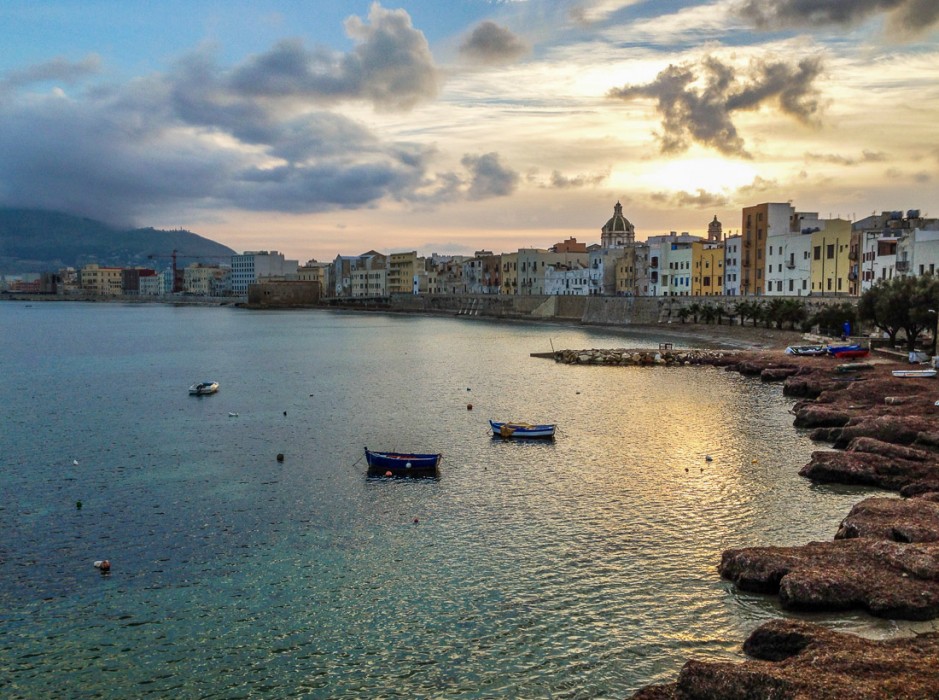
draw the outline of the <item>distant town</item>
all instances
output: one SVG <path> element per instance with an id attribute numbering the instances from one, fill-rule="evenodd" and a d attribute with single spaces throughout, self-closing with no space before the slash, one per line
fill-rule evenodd
<path id="1" fill-rule="evenodd" d="M 637 241 L 635 228 L 617 201 L 611 217 L 600 228 L 600 242 L 588 245 L 572 237 L 546 248 L 523 248 L 511 253 L 477 252 L 472 256 L 444 255 L 419 256 L 416 251 L 384 254 L 372 250 L 358 255 L 340 255 L 331 261 L 310 260 L 302 264 L 275 251 L 250 251 L 230 256 L 230 261 L 198 262 L 177 268 L 175 253 L 164 269 L 112 267 L 90 264 L 5 280 L 3 291 L 28 294 L 161 297 L 184 295 L 203 297 L 247 297 L 251 288 L 268 284 L 297 288 L 297 298 L 313 301 L 325 298 L 379 299 L 397 295 L 518 295 L 651 297 L 768 296 L 857 297 L 876 283 L 900 275 L 934 274 L 939 263 L 939 219 L 922 217 L 918 210 L 882 212 L 856 221 L 820 218 L 817 213 L 799 212 L 789 203 L 765 203 L 742 208 L 740 232 L 728 236 L 716 216 L 708 224 L 706 237 L 674 232 Z"/>

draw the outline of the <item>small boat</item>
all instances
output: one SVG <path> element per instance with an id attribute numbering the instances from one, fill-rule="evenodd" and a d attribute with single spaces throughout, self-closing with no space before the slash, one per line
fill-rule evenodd
<path id="1" fill-rule="evenodd" d="M 556 424 L 534 424 L 515 422 L 500 422 L 489 420 L 493 436 L 505 438 L 544 439 L 550 439 L 554 437 L 556 428 Z"/>
<path id="2" fill-rule="evenodd" d="M 806 345 L 802 346 L 788 346 L 785 351 L 787 354 L 801 356 L 817 356 L 826 355 L 828 352 L 828 347 L 825 345 Z"/>
<path id="3" fill-rule="evenodd" d="M 838 373 L 848 373 L 874 369 L 875 365 L 869 362 L 850 362 L 841 364 L 835 367 L 834 371 Z"/>
<path id="4" fill-rule="evenodd" d="M 851 344 L 853 345 L 833 346 L 829 346 L 828 352 L 831 356 L 842 359 L 849 359 L 860 358 L 868 356 L 870 352 L 869 348 L 864 347 L 859 344 Z"/>
<path id="5" fill-rule="evenodd" d="M 368 466 L 370 472 L 378 474 L 390 474 L 394 476 L 429 475 L 436 474 L 442 454 L 382 452 L 370 451 L 366 446 L 365 455 Z"/>
<path id="6" fill-rule="evenodd" d="M 192 385 L 189 389 L 189 394 L 200 396 L 215 394 L 219 388 L 219 383 L 216 381 L 204 381 Z"/>
<path id="7" fill-rule="evenodd" d="M 901 370 L 893 370 L 892 375 L 896 377 L 913 378 L 929 378 L 936 377 L 937 373 L 937 369 L 903 369 Z"/>

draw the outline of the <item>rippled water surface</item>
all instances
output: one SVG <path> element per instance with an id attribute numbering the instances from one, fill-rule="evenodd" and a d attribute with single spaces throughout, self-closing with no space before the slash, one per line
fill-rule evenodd
<path id="1" fill-rule="evenodd" d="M 61 697 L 560 698 L 621 697 L 645 684 L 672 680 L 687 657 L 739 660 L 742 638 L 762 621 L 781 614 L 773 598 L 737 593 L 715 573 L 720 554 L 727 547 L 828 540 L 864 490 L 816 487 L 796 475 L 814 446 L 795 430 L 780 388 L 715 369 L 574 367 L 528 356 L 555 348 L 656 346 L 661 337 L 461 319 L 108 304 L 0 304 L 3 422 L 0 461 L 0 694 L 9 698 Z M 364 447 L 444 453 L 439 480 L 366 479 L 362 456 Z M 513 443 L 489 437 L 489 418 L 559 423 L 554 443 Z M 860 614 L 810 618 L 845 630 L 877 624 Z M 205 378 L 221 382 L 217 396 L 189 397 L 188 385 Z M 110 559 L 112 574 L 102 578 L 91 562 Z"/>

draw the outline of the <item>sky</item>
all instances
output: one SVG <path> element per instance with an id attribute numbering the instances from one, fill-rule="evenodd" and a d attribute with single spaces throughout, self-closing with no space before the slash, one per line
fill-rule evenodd
<path id="1" fill-rule="evenodd" d="M 302 262 L 377 251 L 471 255 L 476 251 L 511 252 L 522 247 L 548 247 L 569 237 L 594 244 L 618 201 L 640 240 L 671 231 L 703 234 L 716 215 L 727 233 L 739 232 L 742 206 L 790 201 L 797 210 L 853 220 L 881 211 L 914 209 L 939 217 L 939 0 L 381 0 L 240 0 L 214 1 L 4 0 L 0 11 L 0 206 L 58 209 L 122 226 L 187 229 L 240 250 L 276 250 Z"/>

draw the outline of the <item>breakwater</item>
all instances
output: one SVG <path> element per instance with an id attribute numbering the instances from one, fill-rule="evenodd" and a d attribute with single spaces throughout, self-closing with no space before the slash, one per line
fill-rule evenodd
<path id="1" fill-rule="evenodd" d="M 682 349 L 678 350 L 662 348 L 658 350 L 644 349 L 603 349 L 561 350 L 551 353 L 540 355 L 553 358 L 556 362 L 566 364 L 606 365 L 615 366 L 657 366 L 700 365 L 725 366 L 739 362 L 739 355 L 738 351 L 697 349 Z"/>

